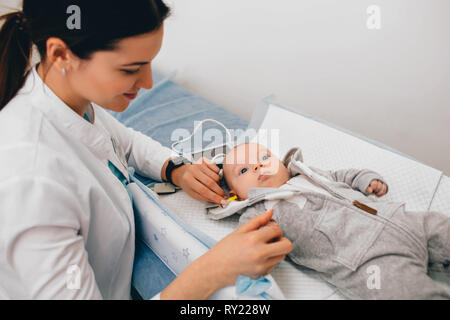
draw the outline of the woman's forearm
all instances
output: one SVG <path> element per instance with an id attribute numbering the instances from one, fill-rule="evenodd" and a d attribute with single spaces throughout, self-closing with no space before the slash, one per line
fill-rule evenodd
<path id="1" fill-rule="evenodd" d="M 227 276 L 226 270 L 217 267 L 217 264 L 210 260 L 215 258 L 207 253 L 206 253 L 192 263 L 173 281 L 160 293 L 160 299 L 181 300 L 187 299 L 192 300 L 201 300 L 206 299 L 218 290 L 228 285 L 229 276 Z"/>

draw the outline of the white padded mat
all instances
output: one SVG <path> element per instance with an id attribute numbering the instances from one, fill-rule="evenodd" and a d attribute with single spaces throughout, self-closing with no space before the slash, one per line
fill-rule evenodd
<path id="1" fill-rule="evenodd" d="M 407 210 L 427 210 L 431 204 L 432 199 L 441 177 L 442 172 L 419 162 L 385 149 L 354 136 L 319 122 L 271 104 L 268 108 L 260 129 L 274 129 L 279 129 L 279 154 L 284 155 L 292 146 L 297 146 L 302 149 L 304 161 L 307 165 L 327 170 L 333 170 L 349 168 L 366 168 L 376 171 L 386 179 L 389 186 L 389 192 L 383 199 L 391 201 L 406 202 Z M 266 134 L 261 130 L 259 138 L 262 144 L 267 144 Z"/>
<path id="2" fill-rule="evenodd" d="M 378 172 L 385 178 L 389 185 L 389 194 L 383 198 L 392 201 L 406 202 L 408 210 L 427 210 L 431 207 L 437 210 L 450 213 L 450 179 L 442 176 L 440 171 L 394 152 L 388 150 L 350 134 L 304 116 L 273 105 L 265 109 L 260 129 L 279 129 L 280 144 L 278 150 L 271 150 L 282 156 L 293 146 L 301 146 L 305 163 L 318 168 L 332 170 L 353 167 L 358 168 L 368 168 Z M 287 299 L 344 299 L 334 287 L 319 279 L 315 272 L 283 261 L 271 273 Z M 238 223 L 238 216 L 234 216 L 218 221 L 209 220 L 206 216 L 206 203 L 191 198 L 181 190 L 176 193 L 160 197 L 162 201 L 184 221 L 203 231 L 215 239 L 219 240 L 234 230 Z M 264 144 L 265 133 L 261 130 L 259 141 Z"/>
<path id="3" fill-rule="evenodd" d="M 438 188 L 431 205 L 430 210 L 435 211 L 437 211 L 445 214 L 450 217 L 450 178 L 446 176 L 443 176 L 441 180 Z"/>

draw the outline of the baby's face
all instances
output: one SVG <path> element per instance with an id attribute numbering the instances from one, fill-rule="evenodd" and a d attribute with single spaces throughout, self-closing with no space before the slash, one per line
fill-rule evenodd
<path id="1" fill-rule="evenodd" d="M 248 199 L 248 192 L 250 188 L 263 187 L 268 187 L 277 188 L 286 183 L 289 179 L 289 173 L 287 169 L 279 159 L 263 146 L 255 143 L 248 143 L 239 145 L 229 152 L 224 160 L 223 171 L 224 177 L 230 189 L 230 193 L 236 194 L 240 200 Z"/>

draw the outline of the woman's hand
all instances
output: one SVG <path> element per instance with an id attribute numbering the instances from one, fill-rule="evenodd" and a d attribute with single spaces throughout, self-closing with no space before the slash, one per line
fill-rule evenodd
<path id="1" fill-rule="evenodd" d="M 226 194 L 218 184 L 220 179 L 219 174 L 220 169 L 216 165 L 206 158 L 201 158 L 194 164 L 186 164 L 172 171 L 172 181 L 192 197 L 196 199 L 221 204 L 222 201 L 226 199 Z"/>
<path id="2" fill-rule="evenodd" d="M 221 240 L 210 250 L 192 263 L 172 281 L 166 289 L 160 295 L 160 299 L 206 299 L 219 289 L 234 284 L 239 275 L 247 275 L 255 279 L 270 272 L 292 249 L 292 243 L 286 238 L 282 237 L 282 233 L 276 223 L 270 222 L 273 211 L 270 211 L 255 217 Z"/>
<path id="3" fill-rule="evenodd" d="M 255 279 L 271 272 L 274 267 L 293 249 L 292 243 L 286 238 L 282 236 L 282 232 L 278 225 L 271 220 L 273 211 L 272 209 L 264 213 L 253 218 L 220 241 L 206 254 L 210 256 L 211 264 L 215 265 L 223 277 L 225 285 L 231 285 L 235 283 L 239 275 L 245 275 Z"/>

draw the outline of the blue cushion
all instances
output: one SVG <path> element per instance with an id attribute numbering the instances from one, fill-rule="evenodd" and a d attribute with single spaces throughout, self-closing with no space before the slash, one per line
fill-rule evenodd
<path id="1" fill-rule="evenodd" d="M 142 299 L 150 299 L 158 293 L 162 291 L 166 286 L 176 278 L 176 276 L 159 258 L 148 246 L 138 238 L 136 238 L 135 245 L 135 255 L 132 279 L 132 285 Z"/>

